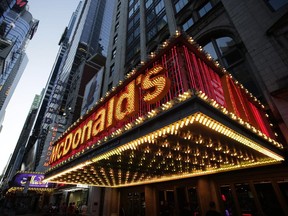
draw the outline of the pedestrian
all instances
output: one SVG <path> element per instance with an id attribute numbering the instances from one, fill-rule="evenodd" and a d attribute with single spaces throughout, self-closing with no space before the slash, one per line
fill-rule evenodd
<path id="1" fill-rule="evenodd" d="M 81 207 L 81 215 L 86 216 L 87 214 L 87 206 L 84 202 L 83 205 Z"/>

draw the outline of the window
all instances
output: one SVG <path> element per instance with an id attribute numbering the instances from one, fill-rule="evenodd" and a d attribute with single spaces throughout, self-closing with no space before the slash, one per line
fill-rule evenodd
<path id="1" fill-rule="evenodd" d="M 231 185 L 221 185 L 220 188 L 221 195 L 222 201 L 225 211 L 226 214 L 224 215 L 237 215 L 236 211 L 235 202 L 232 194 L 232 190 L 230 186 Z"/>
<path id="2" fill-rule="evenodd" d="M 136 43 L 134 43 L 129 47 L 128 47 L 126 51 L 127 51 L 126 58 L 126 62 L 130 61 L 131 59 L 136 57 L 136 56 L 140 50 L 140 41 L 136 41 Z"/>
<path id="3" fill-rule="evenodd" d="M 145 13 L 146 15 L 146 31 L 147 29 L 146 36 L 148 41 L 150 41 L 163 27 L 167 26 L 167 18 L 165 14 L 165 8 L 164 1 L 162 0 L 158 1 L 152 1 L 151 4 L 151 8 L 150 6 L 148 10 L 147 8 Z"/>
<path id="4" fill-rule="evenodd" d="M 246 182 L 246 185 L 245 183 L 243 184 L 237 184 L 235 185 L 236 193 L 238 200 L 240 208 L 242 215 L 246 214 L 247 215 L 257 215 L 256 211 L 257 212 L 255 204 L 253 195 L 249 186 Z"/>
<path id="5" fill-rule="evenodd" d="M 134 2 L 130 5 L 129 3 L 129 18 L 139 9 L 140 5 L 140 1 L 138 0 L 135 2 Z M 132 4 L 134 3 L 134 5 Z"/>
<path id="6" fill-rule="evenodd" d="M 114 82 L 110 82 L 108 85 L 108 91 L 110 91 L 112 89 L 113 83 Z"/>
<path id="7" fill-rule="evenodd" d="M 198 10 L 199 16 L 202 17 L 212 9 L 212 5 L 211 2 L 208 2 Z"/>
<path id="8" fill-rule="evenodd" d="M 232 38 L 228 36 L 220 37 L 211 38 L 210 41 L 203 45 L 203 49 L 208 53 L 209 53 L 214 60 L 219 61 L 220 64 L 228 69 L 229 72 L 241 83 L 256 97 L 261 97 L 261 94 L 259 88 L 251 75 L 251 70 L 245 59 L 243 54 L 239 47 Z"/>
<path id="9" fill-rule="evenodd" d="M 220 37 L 218 38 L 212 38 L 210 42 L 209 42 L 203 47 L 205 51 L 209 53 L 214 60 L 218 60 L 223 66 L 228 67 L 240 60 L 242 60 L 242 57 L 239 51 L 235 46 L 235 44 L 234 40 L 230 37 Z"/>
<path id="10" fill-rule="evenodd" d="M 155 36 L 157 32 L 157 28 L 155 26 L 153 27 L 147 32 L 147 36 L 148 40 L 150 40 Z"/>
<path id="11" fill-rule="evenodd" d="M 153 1 L 154 0 L 146 0 L 146 9 L 148 9 L 151 5 Z"/>
<path id="12" fill-rule="evenodd" d="M 281 193 L 283 196 L 287 204 L 288 202 L 288 182 L 286 181 L 282 181 L 278 182 L 278 183 Z"/>
<path id="13" fill-rule="evenodd" d="M 164 8 L 164 4 L 163 0 L 162 0 L 156 5 L 155 10 L 156 14 L 159 14 Z"/>
<path id="14" fill-rule="evenodd" d="M 140 36 L 140 24 L 139 19 L 140 21 L 140 16 L 139 9 L 133 17 L 129 19 L 128 27 L 127 38 L 127 44 L 129 47 L 132 42 L 133 44 L 133 41 L 138 40 Z"/>
<path id="15" fill-rule="evenodd" d="M 109 77 L 111 77 L 113 74 L 115 70 L 115 65 L 113 63 L 110 67 Z"/>
<path id="16" fill-rule="evenodd" d="M 114 59 L 116 55 L 116 48 L 114 48 L 112 52 L 112 56 L 111 59 Z"/>
<path id="17" fill-rule="evenodd" d="M 116 16 L 116 20 L 118 20 L 120 16 L 120 12 L 118 12 Z"/>
<path id="18" fill-rule="evenodd" d="M 119 27 L 119 23 L 120 22 L 116 23 L 115 27 L 115 31 L 117 31 Z"/>
<path id="19" fill-rule="evenodd" d="M 263 183 L 258 183 L 254 185 L 258 196 L 258 198 L 262 207 L 262 209 L 266 216 L 267 215 L 285 215 L 282 209 L 278 200 L 275 192 L 273 187 L 271 183 L 267 182 Z"/>
<path id="20" fill-rule="evenodd" d="M 120 10 L 121 2 L 119 2 L 117 7 L 117 11 L 119 11 Z"/>
<path id="21" fill-rule="evenodd" d="M 175 4 L 175 9 L 177 14 L 183 7 L 184 9 L 184 7 L 188 2 L 188 0 L 180 0 Z"/>
<path id="22" fill-rule="evenodd" d="M 153 24 L 149 26 L 147 33 L 147 37 L 148 41 L 152 39 L 157 33 L 158 32 L 164 27 L 165 27 L 167 23 L 167 19 L 166 15 L 164 16 L 155 23 L 156 22 L 152 22 Z"/>
<path id="23" fill-rule="evenodd" d="M 183 30 L 186 31 L 194 24 L 194 22 L 192 18 L 188 19 L 182 26 Z"/>
<path id="24" fill-rule="evenodd" d="M 275 11 L 279 10 L 279 9 L 288 4 L 288 0 L 266 0 L 267 4 Z"/>
<path id="25" fill-rule="evenodd" d="M 117 43 L 118 38 L 118 34 L 116 34 L 113 39 L 113 45 Z"/>

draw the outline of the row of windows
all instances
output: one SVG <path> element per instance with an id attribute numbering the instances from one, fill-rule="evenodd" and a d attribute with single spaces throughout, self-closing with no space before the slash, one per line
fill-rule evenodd
<path id="1" fill-rule="evenodd" d="M 164 12 L 165 5 L 164 7 L 164 2 L 165 1 L 161 0 L 155 5 L 156 6 L 146 11 L 146 24 L 148 25 L 153 21 L 151 20 L 155 20 L 158 17 L 162 15 L 160 14 Z"/>
<path id="2" fill-rule="evenodd" d="M 182 28 L 185 32 L 186 31 L 194 24 L 196 20 L 194 19 L 199 19 L 204 16 L 210 11 L 211 11 L 217 1 L 212 3 L 212 2 L 209 1 L 197 9 L 195 15 L 193 16 L 188 17 L 188 19 L 184 22 L 182 24 Z M 186 0 L 178 0 L 174 5 L 176 14 L 182 10 L 188 3 L 188 1 Z"/>
<path id="3" fill-rule="evenodd" d="M 149 42 L 163 27 L 167 25 L 167 17 L 165 11 L 165 7 L 164 2 L 163 0 L 157 1 L 156 0 L 154 1 L 147 0 L 146 3 L 146 21 L 147 29 L 146 33 L 147 41 Z"/>
<path id="4" fill-rule="evenodd" d="M 138 0 L 137 1 L 131 0 L 129 3 L 129 12 L 128 16 L 130 18 L 135 12 L 136 14 L 136 12 L 140 7 L 140 1 Z M 131 7 L 130 5 L 131 2 Z"/>
<path id="5" fill-rule="evenodd" d="M 133 31 L 128 35 L 127 40 L 127 45 L 129 46 L 136 38 L 140 36 L 140 27 L 139 25 L 135 27 L 134 31 Z"/>
<path id="6" fill-rule="evenodd" d="M 138 25 L 139 27 L 140 23 L 140 14 L 138 11 L 133 17 L 129 19 L 128 24 L 128 31 L 132 30 L 131 29 L 134 25 Z"/>
<path id="7" fill-rule="evenodd" d="M 175 2 L 175 10 L 177 14 L 183 7 L 184 9 L 185 4 L 186 6 L 188 2 L 188 0 L 179 0 L 179 2 L 178 0 L 176 4 Z"/>
<path id="8" fill-rule="evenodd" d="M 150 27 L 149 31 L 147 31 L 147 40 L 150 41 L 164 26 L 168 23 L 166 15 L 165 14 L 162 18 L 162 19 L 156 21 L 156 23 Z"/>

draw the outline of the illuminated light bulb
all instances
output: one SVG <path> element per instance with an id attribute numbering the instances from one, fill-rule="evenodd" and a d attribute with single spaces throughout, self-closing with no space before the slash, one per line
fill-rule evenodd
<path id="1" fill-rule="evenodd" d="M 209 138 L 208 143 L 206 145 L 207 148 L 212 148 L 213 146 L 213 142 L 211 138 Z"/>
<path id="2" fill-rule="evenodd" d="M 162 47 L 165 48 L 168 44 L 167 40 L 166 42 L 165 40 L 162 44 Z"/>
<path id="3" fill-rule="evenodd" d="M 179 153 L 176 159 L 178 161 L 179 161 L 183 158 L 182 157 Z"/>
<path id="4" fill-rule="evenodd" d="M 196 157 L 198 157 L 200 154 L 200 152 L 198 148 L 197 148 L 193 151 L 193 155 Z"/>
<path id="5" fill-rule="evenodd" d="M 161 156 L 162 154 L 162 152 L 160 148 L 156 153 L 156 156 Z"/>
<path id="6" fill-rule="evenodd" d="M 205 150 L 202 156 L 202 158 L 203 158 L 207 159 L 209 156 L 207 151 Z"/>
<path id="7" fill-rule="evenodd" d="M 189 154 L 191 151 L 191 149 L 188 145 L 187 147 L 184 152 L 184 153 Z"/>
<path id="8" fill-rule="evenodd" d="M 243 158 L 244 157 L 242 151 L 240 149 L 238 156 L 237 154 L 237 158 Z"/>
<path id="9" fill-rule="evenodd" d="M 215 151 L 221 151 L 222 149 L 221 143 L 218 141 L 216 148 L 215 146 Z"/>
<path id="10" fill-rule="evenodd" d="M 176 151 L 180 151 L 181 147 L 178 141 L 176 145 L 173 149 Z"/>
<path id="11" fill-rule="evenodd" d="M 149 146 L 147 146 L 144 151 L 146 153 L 150 153 L 151 150 L 150 150 Z"/>
<path id="12" fill-rule="evenodd" d="M 217 158 L 216 157 L 215 153 L 212 153 L 211 158 L 210 156 L 210 160 L 215 161 L 216 161 Z"/>
<path id="13" fill-rule="evenodd" d="M 193 158 L 192 160 L 192 164 L 195 165 L 199 164 L 198 163 L 198 162 L 197 158 Z"/>
<path id="14" fill-rule="evenodd" d="M 169 143 L 166 139 L 162 144 L 161 146 L 164 148 L 168 148 L 169 147 Z"/>
<path id="15" fill-rule="evenodd" d="M 230 150 L 228 146 L 225 146 L 223 150 L 224 155 L 225 154 L 229 154 L 230 152 Z"/>
<path id="16" fill-rule="evenodd" d="M 173 155 L 172 154 L 170 150 L 167 156 L 167 158 L 172 158 Z"/>
<path id="17" fill-rule="evenodd" d="M 200 165 L 201 166 L 205 166 L 205 164 L 206 164 L 204 159 L 201 159 L 200 162 L 199 166 Z"/>

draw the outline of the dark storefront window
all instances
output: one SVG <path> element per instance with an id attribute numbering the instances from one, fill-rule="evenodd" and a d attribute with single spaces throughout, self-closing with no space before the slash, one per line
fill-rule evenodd
<path id="1" fill-rule="evenodd" d="M 193 216 L 197 216 L 200 215 L 200 209 L 198 200 L 198 196 L 197 191 L 195 187 L 191 188 L 189 188 L 188 191 L 189 205 L 192 212 L 192 214 Z"/>
<path id="2" fill-rule="evenodd" d="M 142 191 L 142 193 L 134 192 L 136 193 L 129 193 L 127 199 L 128 197 L 128 207 L 127 212 L 123 212 L 125 213 L 125 216 L 136 216 L 134 215 L 141 216 L 145 216 L 145 195 Z"/>
<path id="3" fill-rule="evenodd" d="M 273 187 L 271 183 L 262 183 L 260 184 L 255 184 L 255 187 L 259 201 L 260 201 L 263 212 L 267 215 L 284 215 L 284 214 L 279 203 L 274 191 Z"/>
<path id="4" fill-rule="evenodd" d="M 253 216 L 258 214 L 257 213 L 253 195 L 248 184 L 236 184 L 235 187 L 241 212 L 242 215 L 249 215 Z"/>
<path id="5" fill-rule="evenodd" d="M 225 216 L 229 216 L 236 215 L 236 211 L 235 204 L 232 194 L 231 187 L 228 185 L 222 185 L 220 188 L 221 195 L 221 199 L 224 205 Z"/>
<path id="6" fill-rule="evenodd" d="M 279 182 L 278 184 L 283 196 L 285 199 L 287 206 L 288 204 L 288 182 Z"/>
<path id="7" fill-rule="evenodd" d="M 159 206 L 160 216 L 170 216 L 174 215 L 175 202 L 174 195 L 174 191 L 172 190 L 163 190 L 159 191 Z"/>

